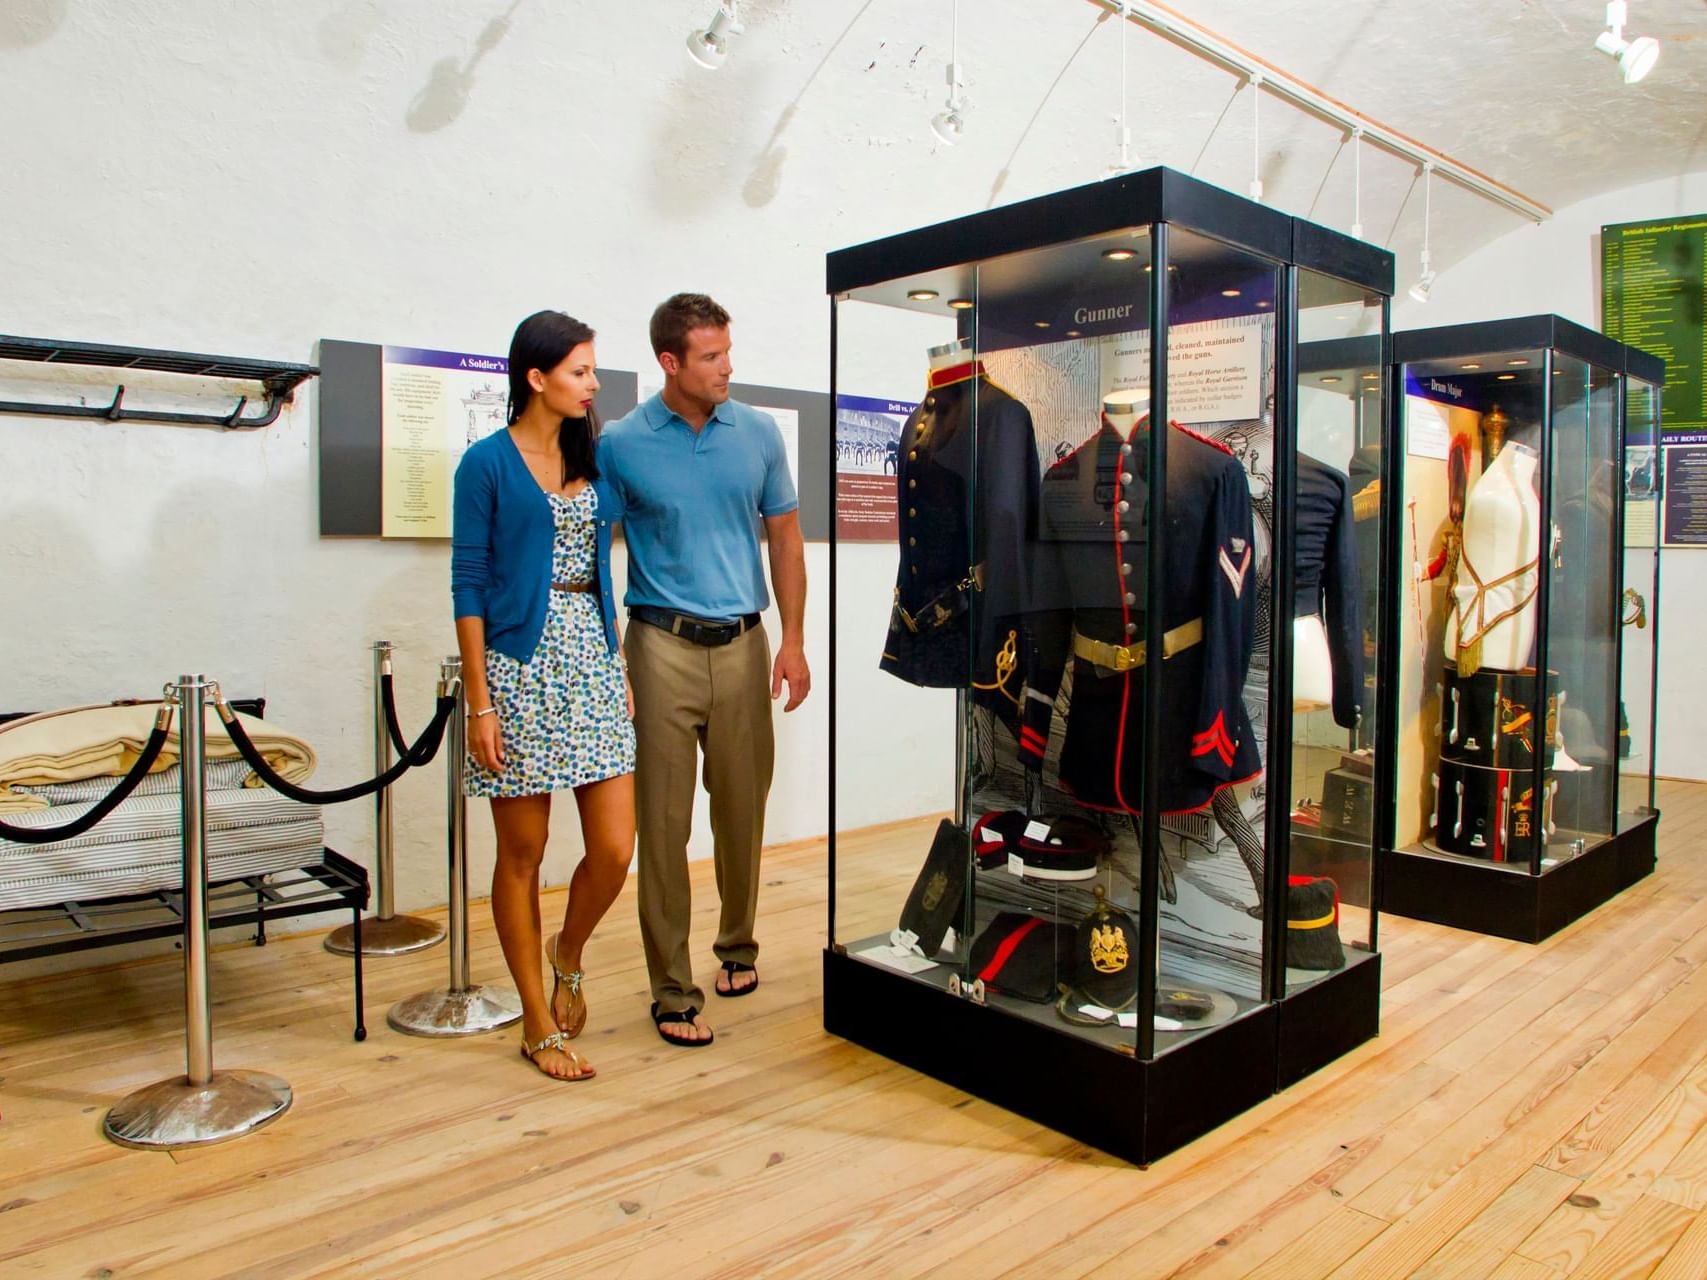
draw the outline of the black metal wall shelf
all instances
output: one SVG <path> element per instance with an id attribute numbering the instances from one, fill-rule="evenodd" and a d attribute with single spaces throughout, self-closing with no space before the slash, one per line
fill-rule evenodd
<path id="1" fill-rule="evenodd" d="M 124 408 L 125 386 L 119 383 L 113 401 L 106 406 L 0 401 L 0 413 L 168 423 L 236 429 L 256 429 L 272 424 L 299 384 L 320 374 L 316 366 L 273 361 L 99 344 L 0 335 L 0 360 L 156 371 L 195 377 L 258 382 L 267 398 L 263 412 L 244 418 L 251 397 L 242 395 L 229 415 Z"/>

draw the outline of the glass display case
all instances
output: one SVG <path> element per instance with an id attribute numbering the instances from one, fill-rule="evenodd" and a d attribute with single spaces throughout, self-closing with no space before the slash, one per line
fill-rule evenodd
<path id="1" fill-rule="evenodd" d="M 1213 1127 L 1376 1033 L 1380 990 L 1373 866 L 1387 758 L 1380 741 L 1384 540 L 1395 535 L 1384 492 L 1391 254 L 1159 168 L 831 253 L 834 464 L 830 942 L 824 954 L 827 1029 L 1133 1161 L 1149 1161 Z"/>
<path id="2" fill-rule="evenodd" d="M 1383 860 L 1381 902 L 1386 911 L 1527 941 L 1544 938 L 1649 873 L 1655 860 L 1654 745 L 1660 466 L 1657 442 L 1663 362 L 1563 319 L 1540 316 L 1396 334 L 1394 383 L 1404 446 L 1402 551 L 1391 580 L 1404 583 L 1393 718 L 1399 736 L 1393 839 Z"/>

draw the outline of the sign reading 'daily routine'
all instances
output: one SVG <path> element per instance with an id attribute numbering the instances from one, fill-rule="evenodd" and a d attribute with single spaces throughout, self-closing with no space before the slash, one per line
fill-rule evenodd
<path id="1" fill-rule="evenodd" d="M 507 361 L 502 357 L 388 346 L 383 348 L 381 406 L 382 489 L 381 530 L 382 537 L 447 538 L 451 535 L 451 500 L 455 470 L 468 446 L 505 425 L 508 394 Z"/>
<path id="2" fill-rule="evenodd" d="M 1702 264 L 1707 254 L 1707 214 L 1692 216 L 1604 226 L 1602 230 L 1603 331 L 1611 337 L 1666 361 L 1666 377 L 1662 407 L 1663 433 L 1707 431 L 1707 285 Z"/>

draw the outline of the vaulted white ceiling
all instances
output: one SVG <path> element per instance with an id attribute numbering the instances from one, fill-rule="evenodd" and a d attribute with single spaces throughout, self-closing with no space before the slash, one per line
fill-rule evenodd
<path id="1" fill-rule="evenodd" d="M 1700 0 L 1632 0 L 1629 33 L 1656 36 L 1664 49 L 1658 68 L 1641 85 L 1624 85 L 1612 61 L 1591 48 L 1605 13 L 1600 0 L 1172 0 L 1176 11 L 1354 108 L 1555 208 L 1606 190 L 1707 167 L 1707 5 Z M 937 189 L 917 202 L 928 220 L 1095 179 L 1114 158 L 1120 75 L 1119 24 L 1092 0 L 960 0 L 960 50 L 972 104 L 968 133 L 951 153 L 933 142 L 925 124 L 943 96 L 952 0 L 746 0 L 747 29 L 718 78 L 765 83 L 788 77 L 799 86 L 768 157 L 762 149 L 745 191 L 754 204 L 788 179 L 779 148 L 835 148 L 848 167 L 868 173 L 875 207 L 893 183 L 930 181 Z M 1260 103 L 1260 138 L 1254 138 L 1251 93 L 1234 74 L 1135 26 L 1127 30 L 1128 104 L 1134 165 L 1167 164 L 1244 193 L 1257 158 L 1268 203 L 1346 229 L 1353 221 L 1353 156 L 1343 132 L 1270 96 Z M 1399 251 L 1403 276 L 1421 243 L 1422 194 L 1415 165 L 1367 147 L 1363 159 L 1364 236 Z M 1436 265 L 1445 265 L 1525 220 L 1436 178 L 1433 231 Z M 671 0 L 671 10 L 704 20 L 710 0 Z M 913 224 L 903 221 L 870 228 L 874 235 Z"/>

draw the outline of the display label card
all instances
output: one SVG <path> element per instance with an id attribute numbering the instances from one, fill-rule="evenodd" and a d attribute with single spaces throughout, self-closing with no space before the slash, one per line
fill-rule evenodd
<path id="1" fill-rule="evenodd" d="M 1008 854 L 1007 869 L 1010 874 L 1018 876 L 1024 876 L 1026 871 L 1025 863 L 1018 854 Z"/>
<path id="2" fill-rule="evenodd" d="M 1113 1012 L 1103 1007 L 1092 1004 L 1079 1005 L 1078 1012 L 1083 1015 L 1101 1021 L 1107 1021 L 1115 1016 Z"/>
<path id="3" fill-rule="evenodd" d="M 1153 1018 L 1154 1029 L 1158 1031 L 1177 1032 L 1184 1029 L 1184 1024 L 1178 1020 L 1158 1015 Z M 1136 1019 L 1134 1014 L 1133 1025 L 1135 1027 Z"/>
<path id="4" fill-rule="evenodd" d="M 502 357 L 389 346 L 382 348 L 381 433 L 381 533 L 382 537 L 447 538 L 451 535 L 451 503 L 453 476 L 463 454 L 470 445 L 505 426 L 508 397 L 507 360 Z"/>
<path id="5" fill-rule="evenodd" d="M 1029 821 L 1023 832 L 1023 838 L 1040 843 L 1047 843 L 1051 829 L 1049 823 L 1039 820 Z"/>
<path id="6" fill-rule="evenodd" d="M 1137 1014 L 1134 1012 L 1123 1012 L 1118 1015 L 1118 1025 L 1124 1029 L 1135 1029 L 1137 1022 Z"/>
<path id="7" fill-rule="evenodd" d="M 853 954 L 858 957 L 890 968 L 905 974 L 916 974 L 935 967 L 937 963 L 913 952 L 901 950 L 884 943 Z"/>
<path id="8" fill-rule="evenodd" d="M 1168 342 L 1168 418 L 1185 425 L 1258 419 L 1264 409 L 1263 332 L 1272 317 L 1253 315 L 1170 326 Z M 1150 338 L 1148 332 L 1128 332 L 1099 338 L 1105 397 L 1149 387 Z"/>
<path id="9" fill-rule="evenodd" d="M 1407 396 L 1405 408 L 1406 413 L 1407 451 L 1412 456 L 1446 460 L 1450 454 L 1451 430 L 1447 409 L 1440 404 L 1417 396 Z"/>

